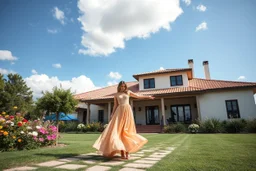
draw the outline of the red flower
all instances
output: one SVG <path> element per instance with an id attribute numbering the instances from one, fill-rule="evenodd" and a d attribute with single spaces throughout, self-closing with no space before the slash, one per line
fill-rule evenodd
<path id="1" fill-rule="evenodd" d="M 18 122 L 19 123 L 17 124 L 20 128 L 22 126 L 22 122 Z"/>
<path id="2" fill-rule="evenodd" d="M 14 118 L 14 116 L 10 116 L 10 120 L 13 120 Z"/>
<path id="3" fill-rule="evenodd" d="M 24 123 L 29 122 L 25 119 L 23 119 L 22 122 L 26 122 Z"/>

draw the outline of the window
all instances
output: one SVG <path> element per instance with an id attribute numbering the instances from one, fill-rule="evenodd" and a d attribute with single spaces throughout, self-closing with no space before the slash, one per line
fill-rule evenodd
<path id="1" fill-rule="evenodd" d="M 240 114 L 238 105 L 238 101 L 236 100 L 226 100 L 226 105 L 227 115 L 229 119 L 232 118 L 240 118 Z"/>
<path id="2" fill-rule="evenodd" d="M 190 123 L 192 119 L 191 110 L 190 105 L 174 105 L 172 106 L 171 107 L 171 115 L 169 120 L 171 121 L 169 122 L 174 122 L 172 123 L 179 122 Z"/>
<path id="3" fill-rule="evenodd" d="M 159 111 L 158 106 L 146 106 L 146 111 L 145 109 L 146 113 L 146 124 L 149 125 L 158 125 L 160 124 L 159 117 Z"/>
<path id="4" fill-rule="evenodd" d="M 98 113 L 98 121 L 101 123 L 105 122 L 104 121 L 104 110 L 99 110 Z"/>
<path id="5" fill-rule="evenodd" d="M 155 88 L 155 79 L 153 78 L 149 78 L 151 79 L 144 79 L 144 89 Z"/>
<path id="6" fill-rule="evenodd" d="M 170 76 L 170 80 L 171 86 L 176 86 L 183 85 L 182 75 L 178 75 L 180 76 Z"/>

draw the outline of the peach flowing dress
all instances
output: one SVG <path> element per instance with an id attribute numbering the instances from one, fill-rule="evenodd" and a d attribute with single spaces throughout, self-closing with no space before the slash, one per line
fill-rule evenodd
<path id="1" fill-rule="evenodd" d="M 118 104 L 117 108 L 113 115 L 111 120 L 100 136 L 95 142 L 93 146 L 93 147 L 97 149 L 99 153 L 106 157 L 113 157 L 116 153 L 120 153 L 121 150 L 124 150 L 126 152 L 133 153 L 139 150 L 142 146 L 148 142 L 148 140 L 137 133 L 136 130 L 133 114 L 131 107 L 129 104 L 129 100 L 130 92 L 129 90 L 126 95 L 126 93 L 117 93 L 115 97 L 117 98 Z"/>

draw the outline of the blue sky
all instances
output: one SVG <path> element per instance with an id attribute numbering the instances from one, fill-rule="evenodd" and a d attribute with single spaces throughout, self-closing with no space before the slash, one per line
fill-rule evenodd
<path id="1" fill-rule="evenodd" d="M 256 29 L 255 10 L 256 4 L 255 0 L 182 0 L 162 1 L 158 0 L 142 1 L 125 0 L 121 1 L 111 0 L 107 3 L 103 3 L 103 1 L 93 0 L 76 1 L 72 0 L 44 0 L 39 1 L 25 0 L 0 0 L 0 19 L 1 23 L 0 30 L 0 72 L 6 74 L 13 72 L 19 73 L 33 90 L 36 96 L 40 96 L 41 90 L 49 90 L 53 86 L 61 84 L 65 87 L 70 87 L 78 93 L 113 84 L 121 80 L 128 81 L 134 81 L 133 74 L 165 68 L 181 68 L 188 67 L 187 60 L 194 59 L 195 77 L 204 78 L 202 62 L 208 60 L 212 79 L 247 81 L 256 82 L 255 72 L 256 52 Z"/>

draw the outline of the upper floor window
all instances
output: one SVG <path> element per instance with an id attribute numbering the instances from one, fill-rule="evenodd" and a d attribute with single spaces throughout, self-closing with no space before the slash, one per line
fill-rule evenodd
<path id="1" fill-rule="evenodd" d="M 238 101 L 236 100 L 226 100 L 226 105 L 227 115 L 229 119 L 232 118 L 240 118 L 240 114 L 238 105 Z"/>
<path id="2" fill-rule="evenodd" d="M 183 85 L 182 75 L 178 75 L 180 76 L 170 76 L 171 87 L 172 86 L 178 86 Z"/>
<path id="3" fill-rule="evenodd" d="M 144 89 L 155 88 L 155 79 L 153 78 L 149 78 L 151 79 L 144 79 Z"/>

